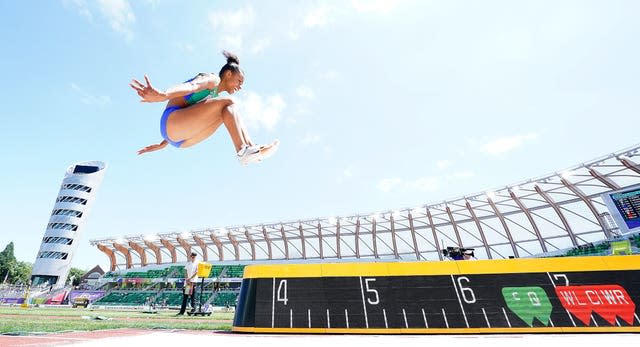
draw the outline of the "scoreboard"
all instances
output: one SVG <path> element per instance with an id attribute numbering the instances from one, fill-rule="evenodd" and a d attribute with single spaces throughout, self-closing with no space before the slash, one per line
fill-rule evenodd
<path id="1" fill-rule="evenodd" d="M 347 333 L 400 334 L 426 334 L 562 332 L 640 332 L 640 321 L 636 305 L 640 300 L 640 256 L 607 256 L 603 257 L 570 257 L 564 258 L 426 262 L 388 262 L 256 265 L 246 266 L 232 331 L 243 332 Z"/>

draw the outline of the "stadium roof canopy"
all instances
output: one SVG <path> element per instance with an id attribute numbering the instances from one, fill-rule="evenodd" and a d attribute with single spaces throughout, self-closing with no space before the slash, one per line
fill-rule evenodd
<path id="1" fill-rule="evenodd" d="M 91 240 L 91 244 L 96 246 L 109 257 L 112 271 L 117 268 L 181 262 L 186 260 L 186 255 L 195 250 L 204 261 L 251 261 L 292 260 L 344 261 L 360 258 L 394 260 L 443 260 L 442 249 L 450 246 L 475 249 L 476 258 L 489 259 L 530 256 L 557 251 L 582 244 L 616 236 L 618 228 L 610 215 L 600 195 L 605 192 L 640 184 L 639 145 L 547 175 L 481 192 L 421 206 L 404 208 L 363 215 L 338 216 L 251 225 L 218 227 L 179 233 L 162 233 L 155 235 L 133 235 Z"/>

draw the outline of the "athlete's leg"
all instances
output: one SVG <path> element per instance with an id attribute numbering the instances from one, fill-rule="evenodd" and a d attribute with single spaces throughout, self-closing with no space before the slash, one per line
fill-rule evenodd
<path id="1" fill-rule="evenodd" d="M 166 129 L 168 137 L 172 140 L 176 142 L 189 139 L 201 133 L 214 124 L 222 122 L 222 109 L 228 105 L 232 104 L 232 100 L 228 99 L 211 99 L 180 109 L 173 111 L 167 119 Z"/>
<path id="2" fill-rule="evenodd" d="M 199 133 L 189 139 L 185 140 L 179 148 L 186 148 L 194 145 L 204 140 L 213 134 L 223 123 L 220 117 L 216 122 L 207 127 Z"/>
<path id="3" fill-rule="evenodd" d="M 222 108 L 222 120 L 230 135 L 234 144 L 237 153 L 244 145 L 253 145 L 247 139 L 246 132 L 243 128 L 239 116 L 233 107 L 230 105 Z"/>

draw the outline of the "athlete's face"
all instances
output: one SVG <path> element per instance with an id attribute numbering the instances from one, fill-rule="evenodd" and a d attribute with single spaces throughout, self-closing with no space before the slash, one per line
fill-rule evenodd
<path id="1" fill-rule="evenodd" d="M 244 81 L 244 75 L 241 71 L 236 73 L 231 73 L 233 72 L 229 71 L 228 88 L 228 92 L 229 94 L 233 94 L 241 89 Z"/>

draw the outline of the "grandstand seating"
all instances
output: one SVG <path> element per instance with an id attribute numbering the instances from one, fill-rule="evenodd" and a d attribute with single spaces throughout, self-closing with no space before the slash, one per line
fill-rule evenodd
<path id="1" fill-rule="evenodd" d="M 585 245 L 581 245 L 573 248 L 569 250 L 565 253 L 558 256 L 599 256 L 608 255 L 612 254 L 611 242 L 608 240 L 606 240 L 595 244 L 591 243 Z M 628 240 L 631 245 L 632 254 L 636 254 L 640 253 L 640 234 L 637 234 L 626 237 L 619 239 L 622 240 Z"/>
<path id="2" fill-rule="evenodd" d="M 184 265 L 172 265 L 165 268 L 159 269 L 152 269 L 144 271 L 140 271 L 143 269 L 138 269 L 135 271 L 111 271 L 104 274 L 103 278 L 107 279 L 112 278 L 131 278 L 148 279 L 181 278 L 185 277 Z M 242 278 L 245 265 L 213 265 L 208 278 L 215 278 L 220 277 L 223 273 L 225 268 L 228 270 L 224 273 L 225 277 L 232 278 Z"/>

